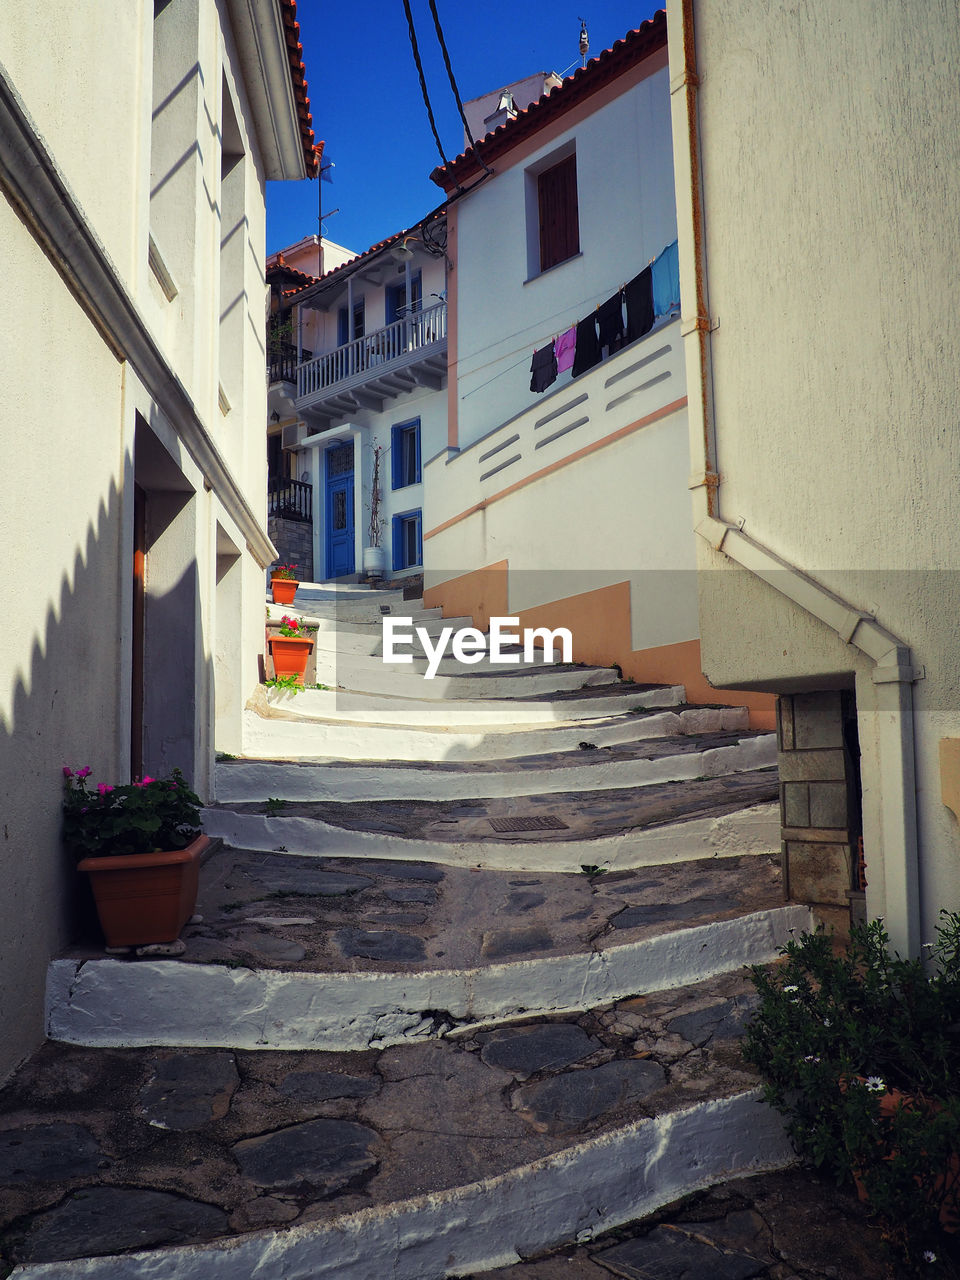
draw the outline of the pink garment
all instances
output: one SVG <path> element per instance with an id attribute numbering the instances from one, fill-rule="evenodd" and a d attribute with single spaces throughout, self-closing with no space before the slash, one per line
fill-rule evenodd
<path id="1" fill-rule="evenodd" d="M 576 339 L 576 326 L 572 326 L 569 330 L 558 337 L 555 342 L 555 351 L 558 373 L 571 368 L 574 362 Z"/>

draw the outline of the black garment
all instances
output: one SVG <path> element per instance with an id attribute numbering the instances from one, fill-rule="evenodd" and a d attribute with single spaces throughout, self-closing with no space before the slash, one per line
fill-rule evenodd
<path id="1" fill-rule="evenodd" d="M 644 335 L 654 324 L 654 313 L 652 287 L 652 268 L 648 266 L 625 286 L 624 293 L 626 301 L 627 319 L 626 342 L 631 342 Z"/>
<path id="2" fill-rule="evenodd" d="M 531 363 L 531 376 L 530 389 L 534 392 L 543 392 L 557 379 L 557 362 L 555 354 L 554 343 L 550 341 L 549 345 L 534 352 Z"/>
<path id="3" fill-rule="evenodd" d="M 601 349 L 598 339 L 596 313 L 592 313 L 577 323 L 575 355 L 571 376 L 576 378 L 600 362 L 601 358 Z"/>
<path id="4" fill-rule="evenodd" d="M 619 291 L 600 306 L 597 315 L 600 345 L 607 348 L 608 354 L 612 354 L 621 347 L 624 331 L 622 309 L 622 295 Z"/>

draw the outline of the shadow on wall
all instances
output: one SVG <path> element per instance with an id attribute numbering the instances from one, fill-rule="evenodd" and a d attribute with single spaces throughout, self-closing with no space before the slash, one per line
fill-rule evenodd
<path id="1" fill-rule="evenodd" d="M 83 917 L 83 879 L 76 874 L 60 842 L 63 765 L 92 767 L 94 781 L 116 782 L 130 777 L 132 637 L 133 504 L 111 479 L 109 490 L 76 546 L 72 561 L 57 567 L 35 563 L 31 588 L 47 597 L 45 609 L 29 598 L 19 611 L 23 625 L 11 627 L 5 654 L 7 682 L 0 708 L 0 774 L 4 779 L 0 832 L 3 885 L 0 902 L 0 1080 L 4 1079 L 42 1040 L 46 963 L 76 935 Z M 158 594 L 147 598 L 147 661 L 144 668 L 145 705 L 162 700 L 185 736 L 189 709 L 189 760 L 171 760 L 193 774 L 199 736 L 193 711 L 196 685 L 213 679 L 210 665 L 201 666 L 202 641 L 193 631 L 193 619 L 199 617 L 196 564 L 192 561 Z M 168 626 L 167 652 L 150 667 L 150 629 L 161 619 L 187 619 L 194 662 L 178 660 L 171 637 L 184 623 Z M 148 743 L 143 767 L 154 774 L 165 768 L 167 751 L 187 741 Z M 7 601 L 23 600 L 23 586 L 15 590 L 9 563 Z M 13 546 L 25 549 L 31 535 L 14 531 Z M 63 505 L 60 519 L 69 519 L 69 505 Z"/>

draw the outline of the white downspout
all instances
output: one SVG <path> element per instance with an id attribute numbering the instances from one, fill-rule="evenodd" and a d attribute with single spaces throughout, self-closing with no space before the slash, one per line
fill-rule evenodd
<path id="1" fill-rule="evenodd" d="M 857 699 L 862 738 L 870 735 L 877 743 L 880 789 L 875 836 L 882 851 L 884 887 L 881 909 L 892 946 L 904 956 L 920 954 L 921 927 L 915 763 L 915 734 L 912 683 L 924 675 L 914 664 L 910 648 L 880 626 L 875 619 L 830 592 L 722 517 L 720 503 L 721 475 L 719 471 L 713 393 L 711 334 L 719 325 L 709 312 L 698 103 L 698 87 L 693 0 L 667 0 L 671 108 L 679 247 L 682 310 L 681 329 L 685 350 L 691 466 L 690 487 L 695 531 L 711 545 L 813 614 L 875 663 L 871 680 L 877 687 L 877 710 L 862 709 L 863 699 Z"/>

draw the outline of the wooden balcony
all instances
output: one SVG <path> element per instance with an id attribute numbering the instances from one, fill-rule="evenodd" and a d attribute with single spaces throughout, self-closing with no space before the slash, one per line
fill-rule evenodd
<path id="1" fill-rule="evenodd" d="M 268 482 L 268 515 L 290 520 L 307 523 L 312 523 L 312 484 L 282 477 L 269 477 Z"/>
<path id="2" fill-rule="evenodd" d="M 439 391 L 446 373 L 447 342 L 445 302 L 440 302 L 326 353 L 301 363 L 298 368 L 298 391 L 296 405 L 299 414 L 321 425 L 349 417 L 358 410 L 381 410 L 384 402 L 422 385 Z"/>

